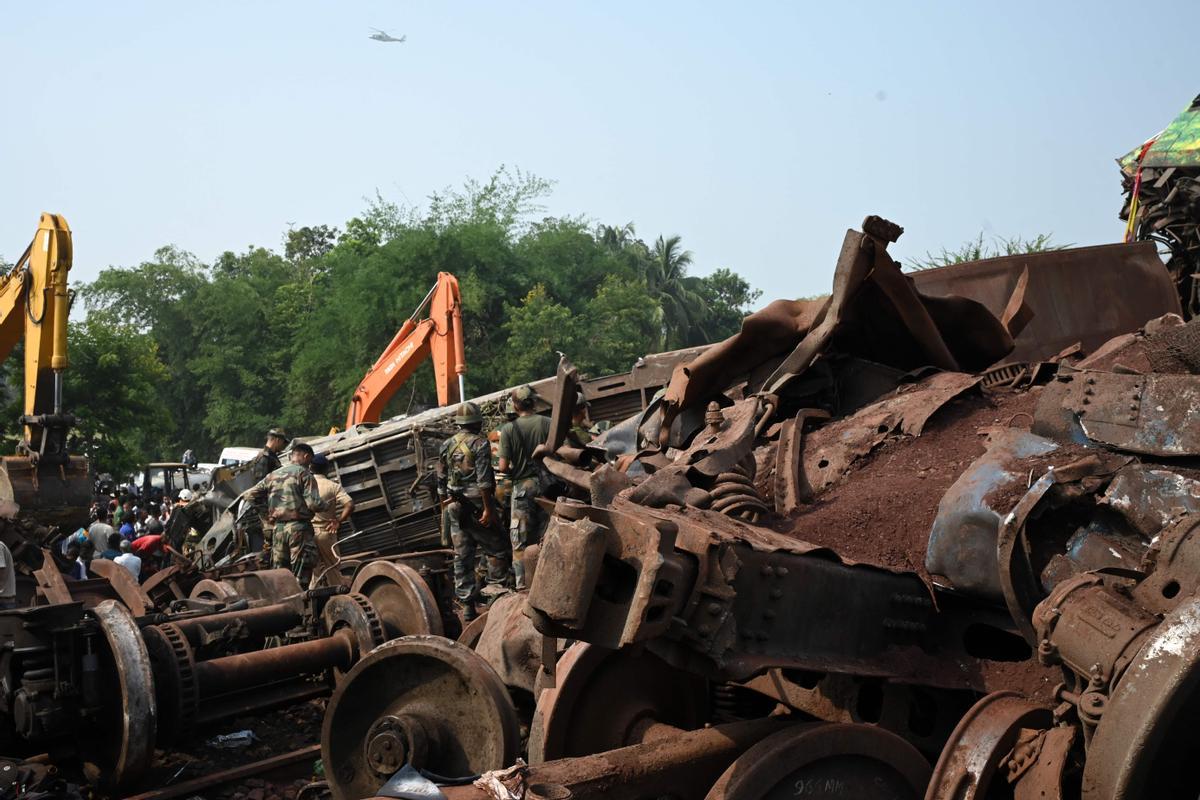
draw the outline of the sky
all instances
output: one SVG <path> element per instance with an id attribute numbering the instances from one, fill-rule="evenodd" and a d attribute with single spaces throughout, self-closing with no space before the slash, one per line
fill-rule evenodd
<path id="1" fill-rule="evenodd" d="M 432 193 L 510 165 L 555 182 L 545 210 L 613 225 L 632 221 L 642 239 L 677 234 L 694 256 L 695 275 L 725 266 L 742 274 L 769 299 L 825 293 L 845 230 L 878 213 L 907 228 L 892 255 L 912 259 L 977 237 L 1053 235 L 1054 242 L 1084 245 L 1120 240 L 1120 179 L 1114 160 L 1165 126 L 1200 90 L 1193 72 L 1195 2 L 1158 2 L 1147 20 L 1129 3 L 1089 2 L 618 2 L 422 2 L 212 2 L 185 4 L 112 0 L 106 3 L 6 4 L 0 23 L 0 93 L 7 116 L 0 138 L 0 254 L 13 261 L 31 239 L 41 211 L 63 213 L 74 231 L 73 282 L 89 281 L 108 265 L 133 266 L 170 243 L 209 261 L 222 252 L 258 245 L 279 249 L 288 225 L 343 224 L 375 196 L 418 207 Z M 404 44 L 369 41 L 371 26 L 408 37 Z"/>

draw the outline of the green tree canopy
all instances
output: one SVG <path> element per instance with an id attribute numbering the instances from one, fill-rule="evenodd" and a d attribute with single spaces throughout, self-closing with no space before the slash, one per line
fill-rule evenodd
<path id="1" fill-rule="evenodd" d="M 638 357 L 665 349 L 721 339 L 733 333 L 760 294 L 727 268 L 705 276 L 689 275 L 692 258 L 678 236 L 658 237 L 652 247 L 638 238 L 633 223 L 599 227 L 582 218 L 547 217 L 541 204 L 552 184 L 528 173 L 502 168 L 489 178 L 435 194 L 424 209 L 398 206 L 376 195 L 362 213 L 338 227 L 322 224 L 289 229 L 281 253 L 257 246 L 223 253 L 209 265 L 171 246 L 136 267 L 111 267 L 80 291 L 90 313 L 85 330 L 99 337 L 98 326 L 109 325 L 139 346 L 160 372 L 140 371 L 154 387 L 157 440 L 118 439 L 126 450 L 96 453 L 124 465 L 136 450 L 144 460 L 191 447 L 208 459 L 222 446 L 257 443 L 270 426 L 282 423 L 298 433 L 322 433 L 342 421 L 354 387 L 444 270 L 457 276 L 462 291 L 468 395 L 480 394 L 552 374 L 561 350 L 588 375 L 627 371 Z M 419 409 L 436 403 L 431 369 L 422 368 L 396 398 L 387 414 Z M 78 368 L 82 381 L 104 381 L 109 373 Z"/>

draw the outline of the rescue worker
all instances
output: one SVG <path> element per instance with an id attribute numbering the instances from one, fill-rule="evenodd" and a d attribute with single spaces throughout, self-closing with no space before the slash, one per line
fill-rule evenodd
<path id="1" fill-rule="evenodd" d="M 488 561 L 487 584 L 502 585 L 507 579 L 511 556 L 502 528 L 497 525 L 494 497 L 495 482 L 489 441 L 480 432 L 483 420 L 476 404 L 466 402 L 459 406 L 453 419 L 460 430 L 446 440 L 441 447 L 438 466 L 438 491 L 443 507 L 444 522 L 449 530 L 454 553 L 453 569 L 456 598 L 462 607 L 464 620 L 469 621 L 477 616 L 476 604 L 480 596 L 475 570 L 477 548 L 482 550 Z"/>
<path id="2" fill-rule="evenodd" d="M 536 396 L 531 388 L 527 385 L 515 388 L 511 396 L 517 415 L 516 419 L 501 427 L 498 467 L 501 471 L 508 474 L 512 482 L 510 509 L 510 534 L 515 582 L 518 590 L 527 589 L 522 559 L 526 547 L 539 542 L 546 520 L 536 501 L 543 491 L 539 463 L 532 458 L 535 448 L 546 442 L 550 431 L 550 420 L 534 412 Z"/>
<path id="3" fill-rule="evenodd" d="M 268 431 L 265 445 L 254 461 L 254 472 L 256 480 L 261 480 L 282 466 L 279 456 L 291 439 L 283 428 L 276 427 Z"/>
<path id="4" fill-rule="evenodd" d="M 335 585 L 342 582 L 340 574 L 335 571 L 328 571 L 336 564 L 337 558 L 332 546 L 337 542 L 337 530 L 349 519 L 354 507 L 350 497 L 340 484 L 327 477 L 329 462 L 324 454 L 317 454 L 313 457 L 310 467 L 316 481 L 319 495 L 328 508 L 319 512 L 313 518 L 318 569 L 314 573 L 314 582 L 323 574 L 327 574 L 329 585 Z"/>
<path id="5" fill-rule="evenodd" d="M 493 471 L 496 484 L 494 497 L 502 531 L 509 531 L 509 512 L 512 484 L 508 475 L 499 469 L 499 443 L 502 427 L 489 432 L 488 437 L 491 447 Z M 518 417 L 511 396 L 506 401 L 504 408 L 505 420 L 510 422 Z"/>
<path id="6" fill-rule="evenodd" d="M 250 503 L 261 504 L 265 499 L 267 510 L 267 522 L 270 527 L 271 567 L 290 569 L 304 587 L 309 581 L 316 557 L 312 520 L 316 513 L 327 510 L 327 506 L 320 496 L 315 478 L 308 467 L 314 454 L 310 445 L 300 442 L 292 446 L 289 464 L 274 471 L 246 492 L 245 496 Z"/>
<path id="7" fill-rule="evenodd" d="M 268 430 L 265 446 L 251 462 L 249 468 L 254 481 L 261 482 L 269 475 L 282 467 L 279 456 L 290 440 L 286 431 L 278 427 Z M 249 551 L 255 533 L 252 528 L 240 527 L 235 530 L 235 548 L 238 552 Z M 269 554 L 271 550 L 272 526 L 264 516 L 259 518 L 262 534 L 262 549 L 264 554 Z"/>

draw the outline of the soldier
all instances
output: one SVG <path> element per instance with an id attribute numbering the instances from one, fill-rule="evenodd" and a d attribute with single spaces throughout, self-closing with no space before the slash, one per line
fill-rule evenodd
<path id="1" fill-rule="evenodd" d="M 308 583 L 315 560 L 315 545 L 312 519 L 319 512 L 327 510 L 326 502 L 320 496 L 315 478 L 308 468 L 314 454 L 311 446 L 301 442 L 293 445 L 290 458 L 291 463 L 274 471 L 245 493 L 249 503 L 259 504 L 265 498 L 267 509 L 267 521 L 271 529 L 271 564 L 273 568 L 288 568 L 297 576 L 302 586 Z"/>
<path id="2" fill-rule="evenodd" d="M 291 440 L 286 431 L 278 427 L 268 430 L 265 446 L 250 463 L 249 469 L 254 480 L 260 482 L 273 472 L 281 468 L 279 455 Z M 235 531 L 236 541 L 236 549 L 240 552 L 244 549 L 248 550 L 250 541 L 253 537 L 252 526 L 241 526 Z M 263 554 L 271 553 L 271 543 L 272 527 L 264 515 L 260 520 L 263 543 Z"/>
<path id="3" fill-rule="evenodd" d="M 482 549 L 488 560 L 487 583 L 502 584 L 507 578 L 511 556 L 502 529 L 497 528 L 494 501 L 495 482 L 489 442 L 480 432 L 482 420 L 479 410 L 473 403 L 466 402 L 458 407 L 453 420 L 460 430 L 444 442 L 440 452 L 438 468 L 438 492 L 443 504 L 444 516 L 453 543 L 455 595 L 463 608 L 464 620 L 468 621 L 477 617 L 476 604 L 480 595 L 475 574 L 477 547 Z"/>
<path id="4" fill-rule="evenodd" d="M 254 461 L 254 474 L 256 479 L 260 480 L 281 467 L 279 455 L 291 440 L 286 431 L 277 427 L 268 431 L 265 445 Z"/>
<path id="5" fill-rule="evenodd" d="M 522 559 L 525 548 L 540 541 L 545 521 L 544 515 L 536 502 L 543 490 L 538 463 L 532 458 L 534 449 L 546 441 L 550 430 L 550 420 L 534 412 L 536 394 L 528 385 L 515 388 L 511 396 L 517 415 L 516 419 L 501 427 L 498 468 L 509 475 L 512 481 L 510 513 L 510 535 L 512 547 L 513 568 L 517 590 L 527 589 Z"/>
<path id="6" fill-rule="evenodd" d="M 340 484 L 327 477 L 329 462 L 324 454 L 317 454 L 312 459 L 311 468 L 315 478 L 320 496 L 327 506 L 326 510 L 316 514 L 313 519 L 317 554 L 319 568 L 314 576 L 314 581 L 336 564 L 337 560 L 333 547 L 337 540 L 337 531 L 349 518 L 353 510 L 353 503 L 350 497 Z M 335 572 L 328 575 L 330 586 L 340 582 L 341 576 Z"/>

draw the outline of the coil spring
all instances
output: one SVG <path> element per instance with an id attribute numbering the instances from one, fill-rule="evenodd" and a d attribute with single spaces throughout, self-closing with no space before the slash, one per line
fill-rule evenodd
<path id="1" fill-rule="evenodd" d="M 754 474 L 753 461 L 744 460 L 729 471 L 719 474 L 710 492 L 712 500 L 711 509 L 725 515 L 742 519 L 756 523 L 760 515 L 769 511 L 767 506 L 754 484 Z"/>
<path id="2" fill-rule="evenodd" d="M 37 684 L 54 680 L 54 659 L 49 647 L 43 646 L 21 649 L 22 663 L 21 681 L 24 688 L 31 689 Z"/>
<path id="3" fill-rule="evenodd" d="M 759 718 L 769 713 L 774 704 L 770 699 L 744 687 L 728 683 L 715 683 L 711 685 L 710 698 L 713 725 Z"/>

